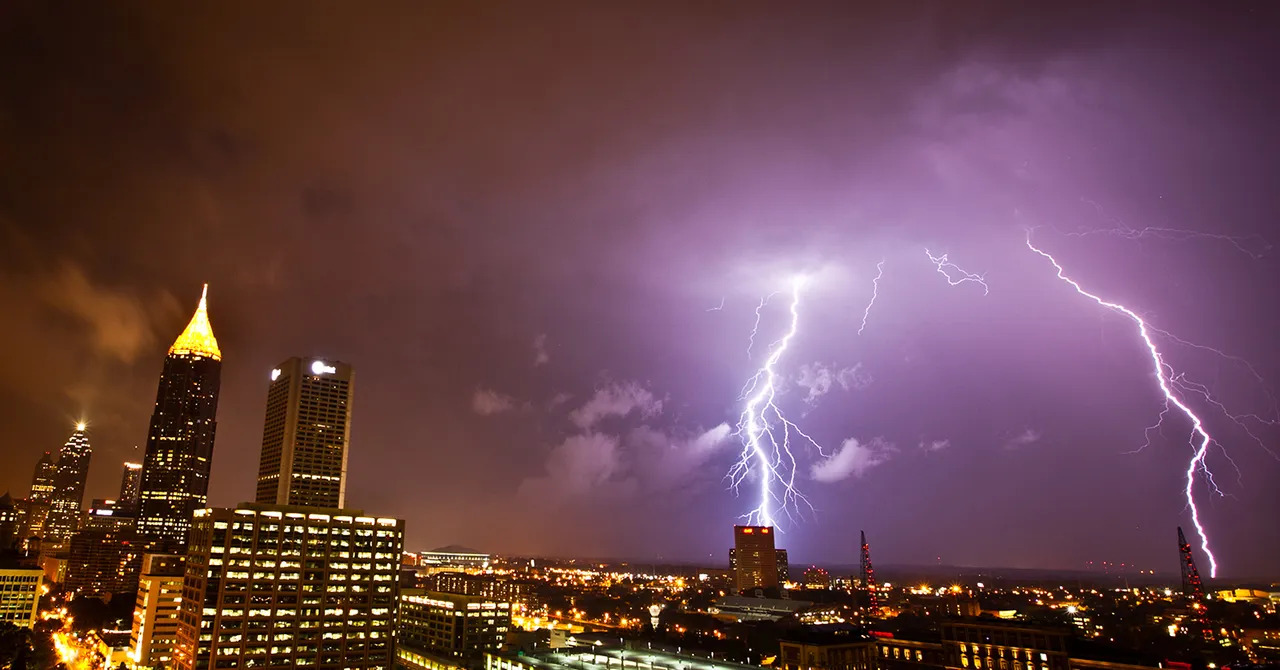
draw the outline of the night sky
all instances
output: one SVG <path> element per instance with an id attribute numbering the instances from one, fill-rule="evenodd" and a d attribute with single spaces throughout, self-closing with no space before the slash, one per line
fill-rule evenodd
<path id="1" fill-rule="evenodd" d="M 1182 495 L 1190 425 L 1173 415 L 1136 454 L 1163 407 L 1134 324 L 1079 297 L 1024 245 L 1025 228 L 1087 289 L 1126 304 L 1175 336 L 1248 359 L 1257 370 L 1163 338 L 1167 362 L 1213 391 L 1234 412 L 1276 418 L 1268 388 L 1280 386 L 1280 263 L 1269 243 L 1280 237 L 1280 100 L 1275 73 L 1280 4 L 1121 4 L 845 3 L 381 3 L 19 3 L 0 6 L 0 486 L 24 496 L 38 456 L 63 444 L 76 418 L 89 419 L 94 452 L 87 497 L 114 496 L 123 460 L 139 460 L 165 350 L 190 317 L 204 282 L 224 362 L 210 504 L 229 506 L 253 497 L 269 370 L 290 355 L 335 357 L 357 368 L 347 504 L 407 520 L 410 549 L 457 543 L 489 551 L 726 562 L 733 520 L 755 504 L 726 490 L 742 386 L 787 324 L 785 295 L 763 308 L 754 359 L 746 350 L 759 299 L 807 272 L 798 334 L 778 366 L 782 407 L 836 459 L 799 451 L 799 485 L 817 510 L 782 529 L 794 563 L 855 562 L 857 530 L 866 529 L 878 562 L 1068 568 L 1105 560 L 1176 572 L 1175 525 L 1190 526 Z M 1245 418 L 1261 445 L 1201 398 L 1190 398 L 1222 445 L 1208 459 L 1224 497 L 1195 484 L 1224 576 L 1275 574 L 1280 535 L 1280 428 Z M 989 296 L 973 282 L 950 287 L 924 256 L 926 247 L 987 278 Z M 1148 227 L 1235 236 L 1173 239 L 1078 233 Z M 885 271 L 864 333 L 857 334 L 879 260 Z"/>

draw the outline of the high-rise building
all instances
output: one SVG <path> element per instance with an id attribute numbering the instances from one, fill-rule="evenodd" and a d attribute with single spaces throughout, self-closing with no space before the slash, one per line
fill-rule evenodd
<path id="1" fill-rule="evenodd" d="M 171 667 L 173 650 L 177 643 L 178 617 L 184 578 L 186 557 L 182 555 L 162 554 L 146 554 L 143 559 L 131 632 L 129 657 L 133 668 L 140 670 Z"/>
<path id="2" fill-rule="evenodd" d="M 22 627 L 31 628 L 36 620 L 38 603 L 41 589 L 43 573 L 39 568 L 28 568 L 0 566 L 0 622 L 11 624 Z"/>
<path id="3" fill-rule="evenodd" d="M 169 349 L 159 381 L 155 407 L 150 423 L 140 482 L 138 530 L 149 547 L 179 549 L 185 544 L 193 512 L 205 506 L 215 434 L 221 363 L 221 355 L 207 315 L 207 284 L 196 311 L 188 325 Z"/>
<path id="4" fill-rule="evenodd" d="M 85 484 L 92 451 L 86 432 L 86 424 L 82 422 L 77 424 L 75 431 L 61 449 L 57 465 L 54 490 L 50 500 L 50 510 L 44 526 L 44 546 L 65 547 L 79 526 Z"/>
<path id="5" fill-rule="evenodd" d="M 250 504 L 231 509 L 205 509 L 196 511 L 189 546 L 173 665 L 182 670 L 225 668 L 392 668 L 398 592 L 397 578 L 403 544 L 404 520 L 369 517 L 359 510 Z"/>
<path id="6" fill-rule="evenodd" d="M 65 586 L 79 595 L 107 598 L 113 594 L 131 591 L 135 588 L 142 556 L 135 532 L 135 519 L 127 516 L 117 516 L 111 506 L 95 507 L 88 512 L 83 528 L 71 538 Z"/>
<path id="7" fill-rule="evenodd" d="M 21 542 L 21 529 L 23 525 L 23 520 L 19 509 L 9 494 L 5 492 L 0 498 L 0 554 L 12 550 L 18 549 Z"/>
<path id="8" fill-rule="evenodd" d="M 769 526 L 752 526 L 734 525 L 734 548 L 732 558 L 736 591 L 741 592 L 757 588 L 779 588 L 778 557 L 774 541 L 774 528 Z"/>
<path id="9" fill-rule="evenodd" d="M 50 452 L 46 451 L 36 465 L 30 489 L 29 498 L 34 501 L 47 503 L 51 502 L 56 484 L 57 467 Z"/>
<path id="10" fill-rule="evenodd" d="M 500 652 L 511 624 L 511 603 L 485 597 L 407 588 L 401 593 L 397 642 L 397 662 L 404 668 L 431 670 L 443 666 L 482 668 L 486 652 Z"/>
<path id="11" fill-rule="evenodd" d="M 140 498 L 142 463 L 125 462 L 122 477 L 120 492 L 115 505 L 116 513 L 134 517 L 137 513 Z"/>
<path id="12" fill-rule="evenodd" d="M 345 504 L 345 488 L 354 372 L 351 366 L 341 362 L 293 357 L 272 370 L 268 394 L 256 498 L 260 504 L 293 505 L 340 508 Z"/>

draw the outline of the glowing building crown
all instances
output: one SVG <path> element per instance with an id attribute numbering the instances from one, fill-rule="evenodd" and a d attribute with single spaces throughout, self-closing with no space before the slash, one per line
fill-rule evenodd
<path id="1" fill-rule="evenodd" d="M 191 355 L 211 358 L 220 361 L 221 354 L 214 336 L 207 313 L 207 284 L 205 284 L 197 309 L 191 320 L 179 337 L 175 340 L 169 351 L 169 355 Z"/>

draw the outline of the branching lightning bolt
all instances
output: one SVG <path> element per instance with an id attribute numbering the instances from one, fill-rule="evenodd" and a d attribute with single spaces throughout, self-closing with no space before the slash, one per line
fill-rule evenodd
<path id="1" fill-rule="evenodd" d="M 820 445 L 786 417 L 776 403 L 778 377 L 775 367 L 786 352 L 799 327 L 799 303 L 804 280 L 800 277 L 792 283 L 789 328 L 781 338 L 771 344 L 765 361 L 744 386 L 740 398 L 745 403 L 735 433 L 742 440 L 743 448 L 740 458 L 726 476 L 735 491 L 754 472 L 759 480 L 759 505 L 743 516 L 748 524 L 775 526 L 775 510 L 781 510 L 790 518 L 801 504 L 812 507 L 796 486 L 797 461 L 791 450 L 793 434 L 815 448 L 820 455 L 825 455 Z M 756 310 L 756 321 L 752 333 L 752 343 L 759 327 L 761 310 L 775 293 L 764 298 Z"/>
<path id="2" fill-rule="evenodd" d="M 931 262 L 936 266 L 937 272 L 943 276 L 952 287 L 968 282 L 975 282 L 983 287 L 984 295 L 989 294 L 989 287 L 985 281 L 984 275 L 971 273 L 964 270 L 950 261 L 946 253 L 936 258 L 926 247 L 925 251 Z M 959 277 L 953 277 L 952 273 L 948 268 L 954 271 Z"/>
<path id="3" fill-rule="evenodd" d="M 1195 501 L 1194 487 L 1197 471 L 1204 472 L 1207 481 L 1214 490 L 1219 492 L 1205 461 L 1208 451 L 1214 440 L 1207 431 L 1202 420 L 1191 407 L 1187 405 L 1174 389 L 1184 389 L 1182 376 L 1177 374 L 1167 363 L 1152 337 L 1152 332 L 1164 332 L 1150 327 L 1139 314 L 1121 304 L 1108 301 L 1083 289 L 1078 283 L 1066 275 L 1063 268 L 1052 255 L 1036 247 L 1032 242 L 1028 231 L 1026 244 L 1029 249 L 1048 260 L 1056 269 L 1057 277 L 1069 285 L 1078 293 L 1100 305 L 1125 316 L 1135 323 L 1151 360 L 1153 374 L 1164 397 L 1165 409 L 1161 414 L 1161 419 L 1174 407 L 1192 423 L 1191 444 L 1194 452 L 1185 472 L 1185 499 L 1190 510 L 1193 524 L 1200 539 L 1200 546 L 1210 562 L 1210 577 L 1216 577 L 1217 562 L 1212 550 Z M 1157 429 L 1161 423 L 1157 423 L 1146 431 Z"/>
<path id="4" fill-rule="evenodd" d="M 860 327 L 857 332 L 858 336 L 862 334 L 866 327 L 868 318 L 871 310 L 878 296 L 878 284 L 883 275 L 883 268 L 885 261 L 882 260 L 876 264 L 877 274 L 873 281 L 873 290 L 872 295 L 864 311 Z"/>
<path id="5" fill-rule="evenodd" d="M 1162 227 L 1149 227 L 1136 228 L 1131 226 L 1119 217 L 1107 213 L 1099 202 L 1086 198 L 1080 199 L 1094 207 L 1100 215 L 1115 226 L 1108 228 L 1101 228 L 1071 232 L 1057 231 L 1064 235 L 1075 237 L 1106 235 L 1128 240 L 1140 240 L 1146 238 L 1152 238 L 1170 241 L 1183 241 L 1197 239 L 1207 239 L 1225 242 L 1233 246 L 1238 250 L 1256 260 L 1263 258 L 1272 249 L 1272 245 L 1261 235 L 1253 234 L 1238 236 L 1192 230 Z"/>

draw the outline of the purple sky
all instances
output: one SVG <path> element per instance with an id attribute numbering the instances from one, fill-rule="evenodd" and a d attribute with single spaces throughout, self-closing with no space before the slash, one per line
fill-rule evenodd
<path id="1" fill-rule="evenodd" d="M 755 504 L 724 489 L 738 446 L 721 424 L 736 422 L 755 305 L 795 272 L 810 272 L 797 339 L 780 364 L 783 407 L 830 451 L 855 442 L 832 463 L 801 453 L 800 484 L 818 513 L 782 536 L 795 562 L 855 562 L 856 531 L 866 528 L 879 561 L 1074 568 L 1102 559 L 1174 572 L 1174 525 L 1190 526 L 1181 495 L 1189 426 L 1176 417 L 1136 455 L 1161 406 L 1133 325 L 1077 296 L 1022 244 L 1025 227 L 1088 289 L 1137 309 L 1163 330 L 1252 360 L 1265 382 L 1203 351 L 1170 345 L 1167 359 L 1240 412 L 1274 416 L 1266 385 L 1280 384 L 1277 339 L 1280 267 L 1269 245 L 1280 206 L 1280 99 L 1272 72 L 1280 8 L 1265 4 L 1035 7 L 943 2 L 849 10 L 848 3 L 610 3 L 347 7 L 339 4 L 117 9 L 20 1 L 0 11 L 0 344 L 0 486 L 24 495 L 37 456 L 62 444 L 74 417 L 92 421 L 91 498 L 114 495 L 122 460 L 139 458 L 164 350 L 188 320 L 204 281 L 225 363 L 210 503 L 226 506 L 252 497 L 269 369 L 292 354 L 341 358 L 357 368 L 348 503 L 406 520 L 412 549 L 456 543 L 497 551 L 725 561 L 732 521 Z M 1200 402 L 1241 474 L 1216 447 L 1210 459 L 1226 498 L 1196 487 L 1226 577 L 1272 572 L 1280 543 L 1280 461 Z M 1125 227 L 1174 227 L 1242 238 L 1176 241 L 1065 234 Z M 949 286 L 924 257 L 925 246 L 986 277 L 990 287 Z M 762 311 L 762 343 L 786 329 L 784 299 Z M 863 335 L 856 335 L 879 260 L 886 260 L 879 298 Z M 1254 432 L 1275 452 L 1280 430 L 1253 423 Z"/>

